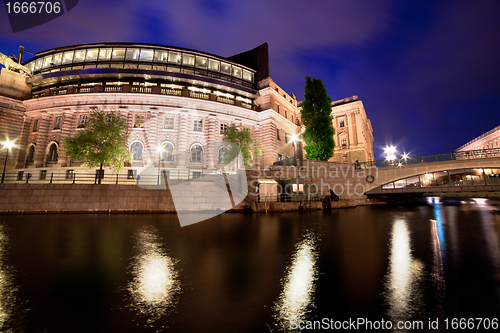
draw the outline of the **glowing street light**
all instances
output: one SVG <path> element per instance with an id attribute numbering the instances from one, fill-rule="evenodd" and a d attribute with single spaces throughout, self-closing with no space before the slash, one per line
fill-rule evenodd
<path id="1" fill-rule="evenodd" d="M 2 142 L 3 148 L 7 148 L 7 152 L 4 165 L 1 181 L 2 185 L 4 183 L 7 161 L 10 149 L 14 147 L 15 146 L 14 142 L 7 139 L 5 140 L 7 141 Z"/>
<path id="2" fill-rule="evenodd" d="M 386 156 L 386 160 L 388 161 L 392 161 L 396 159 L 396 148 L 393 146 L 389 146 L 384 148 L 384 153 Z"/>
<path id="3" fill-rule="evenodd" d="M 295 143 L 300 140 L 300 134 L 296 134 L 291 136 L 291 140 L 294 144 Z"/>

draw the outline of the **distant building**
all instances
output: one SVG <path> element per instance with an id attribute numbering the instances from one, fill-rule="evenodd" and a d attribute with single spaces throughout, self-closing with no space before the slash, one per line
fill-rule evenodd
<path id="1" fill-rule="evenodd" d="M 454 151 L 465 151 L 485 149 L 499 148 L 500 134 L 500 126 L 498 126 L 491 130 L 472 140 L 458 148 Z"/>
<path id="2" fill-rule="evenodd" d="M 367 117 L 362 101 L 358 100 L 358 96 L 351 97 L 332 102 L 332 106 L 333 126 L 335 130 L 334 138 L 335 144 L 334 156 L 328 161 L 333 162 L 355 163 L 357 159 L 360 162 L 374 161 L 373 145 L 374 139 L 372 126 L 370 121 Z"/>

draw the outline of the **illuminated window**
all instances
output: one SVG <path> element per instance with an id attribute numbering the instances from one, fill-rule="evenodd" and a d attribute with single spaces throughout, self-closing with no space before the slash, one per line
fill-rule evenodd
<path id="1" fill-rule="evenodd" d="M 341 145 L 342 147 L 346 147 L 347 145 L 347 139 L 346 138 L 342 138 L 341 141 Z"/>
<path id="2" fill-rule="evenodd" d="M 162 145 L 163 150 L 161 156 L 161 160 L 171 162 L 175 161 L 174 160 L 174 147 L 172 143 L 168 142 Z"/>
<path id="3" fill-rule="evenodd" d="M 220 126 L 220 134 L 223 134 L 226 130 L 227 132 L 227 127 L 228 127 L 227 123 L 221 123 Z"/>
<path id="4" fill-rule="evenodd" d="M 54 126 L 53 128 L 54 130 L 61 129 L 61 124 L 62 116 L 56 116 L 54 120 Z"/>
<path id="5" fill-rule="evenodd" d="M 88 116 L 86 115 L 80 115 L 78 126 L 78 128 L 85 128 L 86 124 L 88 120 Z"/>
<path id="6" fill-rule="evenodd" d="M 201 163 L 203 159 L 203 149 L 201 145 L 199 144 L 195 144 L 191 147 L 190 152 L 190 161 L 193 162 Z"/>
<path id="7" fill-rule="evenodd" d="M 339 123 L 339 127 L 345 127 L 344 120 L 340 120 Z"/>
<path id="8" fill-rule="evenodd" d="M 139 161 L 143 160 L 143 145 L 142 143 L 137 141 L 138 142 L 134 142 L 131 146 L 131 150 L 132 158 L 134 161 Z"/>
<path id="9" fill-rule="evenodd" d="M 181 55 L 182 54 L 178 52 L 174 52 L 170 51 L 168 54 L 168 62 L 172 63 L 176 63 L 180 64 L 182 60 Z"/>
<path id="10" fill-rule="evenodd" d="M 204 57 L 196 56 L 196 59 L 195 66 L 199 68 L 207 68 L 208 64 L 208 62 L 207 58 Z"/>
<path id="11" fill-rule="evenodd" d="M 248 81 L 253 82 L 253 73 L 244 69 L 243 70 L 243 79 Z"/>
<path id="12" fill-rule="evenodd" d="M 112 55 L 112 60 L 124 60 L 125 56 L 125 48 L 113 48 Z"/>
<path id="13" fill-rule="evenodd" d="M 182 64 L 188 66 L 194 66 L 195 62 L 195 56 L 190 54 L 183 53 L 182 58 Z"/>
<path id="14" fill-rule="evenodd" d="M 155 61 L 160 62 L 167 62 L 168 60 L 168 52 L 166 51 L 162 51 L 156 50 L 155 52 L 154 59 Z"/>
<path id="15" fill-rule="evenodd" d="M 209 59 L 209 68 L 210 70 L 219 72 L 220 70 L 220 62 L 212 59 Z"/>
<path id="16" fill-rule="evenodd" d="M 52 55 L 48 55 L 50 56 L 45 56 L 43 61 L 43 65 L 42 68 L 46 68 L 51 66 L 53 65 L 52 60 Z"/>
<path id="17" fill-rule="evenodd" d="M 98 57 L 98 49 L 96 48 L 94 49 L 88 49 L 86 53 L 86 60 L 87 62 L 96 61 Z"/>
<path id="18" fill-rule="evenodd" d="M 221 72 L 228 75 L 231 75 L 231 65 L 223 62 L 221 62 Z"/>
<path id="19" fill-rule="evenodd" d="M 134 128 L 143 128 L 144 126 L 144 114 L 137 114 L 135 115 Z"/>
<path id="20" fill-rule="evenodd" d="M 174 129 L 174 125 L 175 117 L 173 116 L 166 116 L 165 119 L 164 129 Z"/>
<path id="21" fill-rule="evenodd" d="M 200 132 L 202 132 L 202 120 L 200 120 L 196 119 L 195 121 L 194 119 L 193 131 Z"/>
<path id="22" fill-rule="evenodd" d="M 281 154 L 277 154 L 278 161 L 281 161 L 282 159 L 282 155 Z"/>
<path id="23" fill-rule="evenodd" d="M 238 67 L 232 66 L 232 75 L 236 77 L 241 78 L 242 76 L 242 69 Z"/>
<path id="24" fill-rule="evenodd" d="M 126 51 L 126 60 L 138 60 L 139 56 L 139 49 L 128 48 Z"/>
<path id="25" fill-rule="evenodd" d="M 58 53 L 56 54 L 55 54 L 52 61 L 54 66 L 58 66 L 61 65 L 62 61 L 63 54 L 62 53 Z"/>
<path id="26" fill-rule="evenodd" d="M 86 50 L 85 49 L 83 50 L 76 50 L 75 53 L 73 60 L 74 63 L 82 62 L 85 61 Z"/>
<path id="27" fill-rule="evenodd" d="M 73 60 L 74 55 L 74 51 L 66 51 L 68 52 L 64 52 L 63 61 L 62 59 L 62 64 L 71 64 Z M 36 65 L 35 68 L 36 70 Z"/>
<path id="28" fill-rule="evenodd" d="M 153 61 L 153 55 L 154 51 L 149 49 L 141 49 L 140 56 L 140 61 Z"/>
<path id="29" fill-rule="evenodd" d="M 101 61 L 107 61 L 111 59 L 112 51 L 112 49 L 110 48 L 101 48 L 99 51 L 99 55 L 98 60 Z"/>

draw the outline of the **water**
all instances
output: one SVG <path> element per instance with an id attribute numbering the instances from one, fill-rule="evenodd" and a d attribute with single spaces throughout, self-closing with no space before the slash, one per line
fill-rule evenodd
<path id="1" fill-rule="evenodd" d="M 410 329 L 406 331 L 445 331 L 445 319 L 451 325 L 452 318 L 500 318 L 500 216 L 493 207 L 481 203 L 457 206 L 379 207 L 362 207 L 324 212 L 265 214 L 226 214 L 181 229 L 175 215 L 46 215 L 0 216 L 0 328 L 6 332 L 280 332 L 324 322 L 358 320 L 377 322 L 422 321 L 425 329 Z M 439 320 L 437 330 L 429 330 L 429 320 Z"/>

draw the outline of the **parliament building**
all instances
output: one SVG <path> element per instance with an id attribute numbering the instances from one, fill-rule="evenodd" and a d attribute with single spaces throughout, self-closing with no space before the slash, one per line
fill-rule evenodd
<path id="1" fill-rule="evenodd" d="M 63 139 L 84 129 L 91 110 L 117 110 L 126 120 L 128 125 L 129 149 L 131 158 L 125 169 L 161 164 L 167 170 L 188 170 L 194 172 L 216 168 L 220 162 L 220 153 L 207 148 L 213 143 L 217 146 L 222 140 L 222 134 L 229 125 L 249 128 L 255 140 L 261 141 L 264 147 L 262 156 L 254 158 L 254 167 L 264 168 L 279 160 L 294 156 L 297 145 L 291 138 L 303 131 L 300 115 L 300 106 L 294 94 L 288 94 L 269 77 L 268 47 L 267 42 L 252 50 L 226 58 L 211 54 L 182 48 L 148 44 L 114 43 L 103 43 L 62 47 L 40 52 L 23 64 L 28 70 L 24 73 L 3 68 L 0 77 L 0 140 L 15 140 L 15 147 L 11 149 L 6 169 L 15 169 L 19 175 L 30 173 L 35 180 L 44 178 L 49 170 L 82 172 L 81 162 L 71 160 L 65 153 Z M 373 138 L 371 125 L 361 101 L 354 97 L 331 103 L 334 120 L 336 149 L 332 161 L 350 163 L 373 160 Z M 0 162 L 5 163 L 6 148 L 0 154 Z M 158 153 L 157 147 L 164 148 Z"/>

